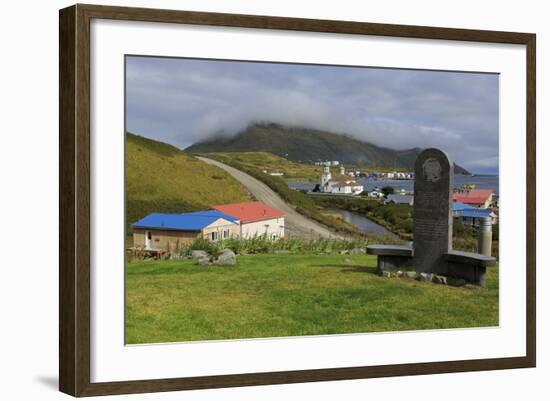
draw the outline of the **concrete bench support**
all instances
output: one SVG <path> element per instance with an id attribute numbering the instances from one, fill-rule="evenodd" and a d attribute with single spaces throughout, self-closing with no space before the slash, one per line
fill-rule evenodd
<path id="1" fill-rule="evenodd" d="M 377 274 L 381 275 L 383 271 L 394 271 L 407 268 L 413 268 L 413 252 L 412 247 L 395 245 L 369 245 L 367 248 L 367 254 L 377 255 Z"/>
<path id="2" fill-rule="evenodd" d="M 487 266 L 494 266 L 497 258 L 480 254 L 453 250 L 445 254 L 444 257 L 447 262 L 447 275 L 451 277 L 461 278 L 470 283 L 485 287 L 486 283 L 485 275 Z"/>

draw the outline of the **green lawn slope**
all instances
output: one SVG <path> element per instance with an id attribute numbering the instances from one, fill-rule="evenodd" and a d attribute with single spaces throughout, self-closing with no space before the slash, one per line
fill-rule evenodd
<path id="1" fill-rule="evenodd" d="M 243 201 L 251 199 L 245 189 L 233 178 L 223 170 L 207 164 L 184 152 L 170 145 L 128 133 L 126 134 L 126 216 L 128 225 L 152 212 L 179 213 L 203 209 L 213 204 L 218 204 Z"/>
<path id="2" fill-rule="evenodd" d="M 238 265 L 232 268 L 198 266 L 191 260 L 129 262 L 126 269 L 126 342 L 130 344 L 202 340 L 209 340 L 372 332 L 498 326 L 499 320 L 498 266 L 489 268 L 487 275 L 487 289 L 480 290 L 447 286 L 398 278 L 383 278 L 375 274 L 377 257 L 369 255 L 264 254 L 260 255 L 238 255 Z"/>

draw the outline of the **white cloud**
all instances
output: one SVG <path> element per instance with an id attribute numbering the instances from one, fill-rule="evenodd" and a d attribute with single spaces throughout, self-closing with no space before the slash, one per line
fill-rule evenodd
<path id="1" fill-rule="evenodd" d="M 445 149 L 459 163 L 471 168 L 496 169 L 498 165 L 498 76 L 490 74 L 477 74 L 364 68 L 354 68 L 157 58 L 129 57 L 127 61 L 127 125 L 129 130 L 183 147 L 221 132 L 233 135 L 255 121 L 270 121 L 282 124 L 308 127 L 346 133 L 381 146 L 399 149 L 434 146 Z"/>

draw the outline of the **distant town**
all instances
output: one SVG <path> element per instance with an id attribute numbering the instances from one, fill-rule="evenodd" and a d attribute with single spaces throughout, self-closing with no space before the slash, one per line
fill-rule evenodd
<path id="1" fill-rule="evenodd" d="M 369 172 L 357 170 L 346 171 L 345 166 L 338 160 L 333 161 L 315 162 L 315 166 L 323 166 L 323 171 L 320 177 L 320 181 L 309 193 L 313 195 L 317 194 L 353 196 L 361 196 L 382 201 L 386 204 L 407 204 L 412 206 L 414 201 L 413 189 L 397 188 L 389 182 L 402 180 L 413 181 L 415 177 L 414 172 L 402 171 L 385 172 L 373 171 Z M 489 217 L 494 225 L 498 223 L 498 196 L 489 188 L 478 188 L 473 184 L 465 184 L 454 189 L 453 198 L 453 216 L 458 218 L 466 225 L 477 226 L 481 218 Z M 364 186 L 356 180 L 360 178 L 361 180 L 380 181 L 381 186 L 376 186 L 370 190 L 366 190 Z M 333 175 L 330 167 L 336 167 L 340 170 L 338 175 Z"/>
<path id="2" fill-rule="evenodd" d="M 346 174 L 352 177 L 361 178 L 373 178 L 403 180 L 410 180 L 414 179 L 414 172 L 392 171 L 394 172 L 380 172 L 374 171 L 370 172 L 366 172 L 358 170 L 346 172 Z M 339 161 L 325 161 L 323 162 L 317 162 L 313 163 L 317 166 L 329 167 L 337 167 L 342 165 Z"/>

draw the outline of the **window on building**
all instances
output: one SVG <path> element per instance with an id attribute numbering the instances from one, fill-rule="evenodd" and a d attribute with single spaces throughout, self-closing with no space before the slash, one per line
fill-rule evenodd
<path id="1" fill-rule="evenodd" d="M 228 229 L 224 229 L 223 232 L 223 237 L 224 239 L 228 238 L 230 234 L 230 230 Z"/>
<path id="2" fill-rule="evenodd" d="M 218 233 L 216 232 L 211 232 L 211 240 L 214 241 L 218 239 Z"/>

